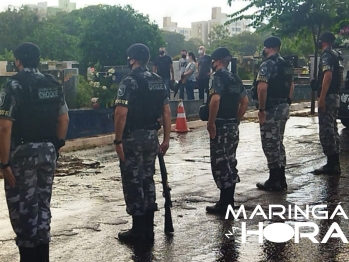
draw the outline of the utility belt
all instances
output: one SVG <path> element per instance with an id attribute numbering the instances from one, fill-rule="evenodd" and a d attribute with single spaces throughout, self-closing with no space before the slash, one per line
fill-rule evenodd
<path id="1" fill-rule="evenodd" d="M 132 126 L 125 128 L 124 133 L 124 135 L 127 135 L 135 131 L 136 130 L 144 129 L 145 130 L 157 130 L 161 129 L 161 125 L 158 121 L 156 124 L 151 125 L 139 126 L 135 126 L 135 125 L 131 127 Z"/>
<path id="2" fill-rule="evenodd" d="M 267 98 L 267 108 L 271 108 L 278 105 L 286 103 L 288 103 L 288 99 L 286 98 Z"/>
<path id="3" fill-rule="evenodd" d="M 216 127 L 220 127 L 227 124 L 240 124 L 240 120 L 236 118 L 231 118 L 229 119 L 216 119 L 215 123 Z"/>
<path id="4" fill-rule="evenodd" d="M 58 149 L 65 145 L 60 143 L 62 142 L 56 138 L 48 139 L 31 139 L 18 137 L 14 137 L 16 138 L 13 138 L 13 144 L 15 147 L 19 147 L 18 146 L 30 143 L 51 143 L 56 147 L 54 148 Z"/>

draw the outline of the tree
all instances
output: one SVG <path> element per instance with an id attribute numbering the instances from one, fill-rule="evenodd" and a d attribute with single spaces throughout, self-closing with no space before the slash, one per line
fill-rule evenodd
<path id="1" fill-rule="evenodd" d="M 192 38 L 187 41 L 185 41 L 184 45 L 184 49 L 188 51 L 188 52 L 190 51 L 194 52 L 195 56 L 200 46 L 203 46 L 204 44 L 201 40 L 196 38 Z"/>
<path id="2" fill-rule="evenodd" d="M 74 60 L 79 61 L 81 57 L 80 53 L 80 49 L 78 48 L 79 42 L 79 38 L 73 35 L 66 34 L 59 26 L 46 22 L 36 29 L 31 36 L 30 36 L 25 40 L 34 42 L 39 44 L 41 51 L 41 55 L 44 59 L 64 61 Z"/>
<path id="3" fill-rule="evenodd" d="M 0 54 L 6 49 L 11 50 L 21 43 L 27 36 L 32 34 L 36 28 L 40 25 L 39 16 L 33 11 L 24 6 L 20 8 L 14 8 L 10 7 L 4 12 L 0 13 Z"/>
<path id="4" fill-rule="evenodd" d="M 184 35 L 174 32 L 166 31 L 162 31 L 162 33 L 166 47 L 166 52 L 170 57 L 174 57 L 180 54 L 181 49 L 185 49 L 185 39 Z"/>
<path id="5" fill-rule="evenodd" d="M 164 44 L 161 32 L 156 24 L 150 22 L 148 17 L 136 12 L 132 7 L 128 5 L 124 7 L 119 6 L 100 5 L 92 7 L 94 11 L 88 19 L 84 23 L 84 31 L 81 38 L 80 47 L 82 49 L 83 61 L 86 65 L 89 62 L 100 62 L 103 66 L 119 64 L 126 64 L 126 51 L 129 46 L 135 43 L 142 43 L 148 46 L 150 50 L 152 58 L 156 57 L 158 52 L 158 48 Z M 89 11 L 92 9 L 86 9 Z"/>
<path id="6" fill-rule="evenodd" d="M 269 22 L 265 29 L 273 29 L 276 35 L 292 37 L 303 37 L 310 34 L 312 37 L 313 45 L 315 53 L 315 64 L 313 77 L 316 78 L 317 74 L 317 66 L 318 50 L 316 46 L 321 32 L 331 29 L 335 24 L 344 19 L 348 12 L 349 0 L 311 0 L 307 1 L 299 0 L 295 0 L 291 1 L 287 0 L 252 0 L 246 7 L 230 15 L 230 19 L 227 23 L 243 19 L 251 19 L 252 21 L 250 25 L 256 28 L 262 25 L 265 20 L 268 20 Z M 250 15 L 246 15 L 243 13 L 253 7 L 257 8 L 257 11 Z M 315 101 L 315 93 L 313 90 L 312 95 L 312 103 L 311 112 L 314 113 Z M 237 0 L 228 0 L 228 3 L 231 7 L 231 3 Z"/>
<path id="7" fill-rule="evenodd" d="M 224 40 L 228 39 L 230 36 L 229 30 L 226 26 L 222 25 L 214 25 L 208 35 L 208 42 L 210 46 L 211 49 L 215 49 L 215 48 L 219 47 L 219 43 Z"/>

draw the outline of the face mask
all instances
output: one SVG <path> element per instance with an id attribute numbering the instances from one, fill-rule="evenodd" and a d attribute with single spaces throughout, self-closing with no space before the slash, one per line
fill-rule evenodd
<path id="1" fill-rule="evenodd" d="M 262 52 L 262 56 L 265 58 L 267 55 L 266 51 L 264 49 Z"/>
<path id="2" fill-rule="evenodd" d="M 317 42 L 317 47 L 318 49 L 322 49 L 322 42 L 320 41 Z"/>
<path id="3" fill-rule="evenodd" d="M 187 58 L 185 54 L 183 54 L 182 57 L 184 59 L 186 59 Z"/>
<path id="4" fill-rule="evenodd" d="M 163 51 L 159 51 L 159 55 L 164 55 L 165 52 Z"/>
<path id="5" fill-rule="evenodd" d="M 202 49 L 201 51 L 200 49 L 198 52 L 199 55 L 202 55 L 203 53 Z"/>
<path id="6" fill-rule="evenodd" d="M 128 61 L 128 66 L 130 69 L 131 70 L 132 70 L 133 64 L 130 64 L 131 59 L 126 60 Z"/>
<path id="7" fill-rule="evenodd" d="M 214 66 L 215 61 L 211 63 L 211 67 L 214 72 L 216 71 L 217 66 Z"/>

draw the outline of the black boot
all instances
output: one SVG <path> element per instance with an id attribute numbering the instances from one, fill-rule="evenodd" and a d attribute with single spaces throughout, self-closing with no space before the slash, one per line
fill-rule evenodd
<path id="1" fill-rule="evenodd" d="M 38 262 L 49 262 L 49 245 L 48 243 L 46 244 L 42 244 L 37 247 L 38 252 L 39 256 L 39 258 Z"/>
<path id="2" fill-rule="evenodd" d="M 281 166 L 279 181 L 280 185 L 282 190 L 287 190 L 287 185 L 285 173 L 285 166 Z"/>
<path id="3" fill-rule="evenodd" d="M 20 262 L 37 262 L 39 261 L 39 257 L 38 250 L 37 248 L 31 248 L 19 247 L 20 257 Z"/>
<path id="4" fill-rule="evenodd" d="M 154 231 L 154 211 L 150 211 L 148 210 L 145 216 L 145 237 L 147 242 L 153 243 L 155 238 Z"/>
<path id="5" fill-rule="evenodd" d="M 267 180 L 263 183 L 257 183 L 256 185 L 258 189 L 269 191 L 281 191 L 281 186 L 279 181 L 280 173 L 280 168 L 276 168 L 278 169 L 270 169 L 269 175 L 269 179 Z"/>
<path id="6" fill-rule="evenodd" d="M 326 174 L 329 175 L 339 175 L 341 172 L 339 160 L 339 154 L 337 153 L 338 154 L 331 155 L 327 157 L 327 164 L 322 167 L 318 169 L 315 169 L 313 172 L 314 175 Z"/>
<path id="7" fill-rule="evenodd" d="M 219 200 L 215 205 L 211 206 L 207 206 L 206 209 L 207 213 L 216 214 L 226 214 L 228 206 L 228 205 L 232 205 L 233 208 L 234 206 L 234 198 L 235 188 L 236 184 L 234 183 L 232 187 L 224 189 L 221 189 L 220 195 L 220 199 Z"/>
<path id="8" fill-rule="evenodd" d="M 129 230 L 125 232 L 120 232 L 118 235 L 119 240 L 123 242 L 144 242 L 145 240 L 145 216 L 132 216 L 133 222 L 132 228 Z"/>

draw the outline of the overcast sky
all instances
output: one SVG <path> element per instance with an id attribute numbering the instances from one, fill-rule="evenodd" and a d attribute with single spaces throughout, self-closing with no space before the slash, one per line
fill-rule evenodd
<path id="1" fill-rule="evenodd" d="M 77 8 L 81 8 L 87 5 L 107 4 L 112 5 L 120 4 L 121 5 L 131 4 L 136 10 L 144 14 L 148 14 L 151 20 L 156 22 L 161 28 L 163 25 L 163 16 L 172 16 L 172 21 L 177 22 L 179 27 L 191 27 L 191 22 L 200 21 L 208 21 L 211 17 L 211 11 L 212 7 L 221 7 L 223 13 L 227 13 L 230 14 L 241 9 L 243 7 L 247 5 L 247 1 L 234 1 L 231 8 L 227 3 L 227 0 L 159 0 L 74 0 L 70 1 L 77 3 Z M 4 10 L 9 5 L 20 6 L 24 4 L 36 4 L 39 2 L 48 2 L 48 6 L 58 6 L 58 0 L 0 0 L 0 10 Z"/>

